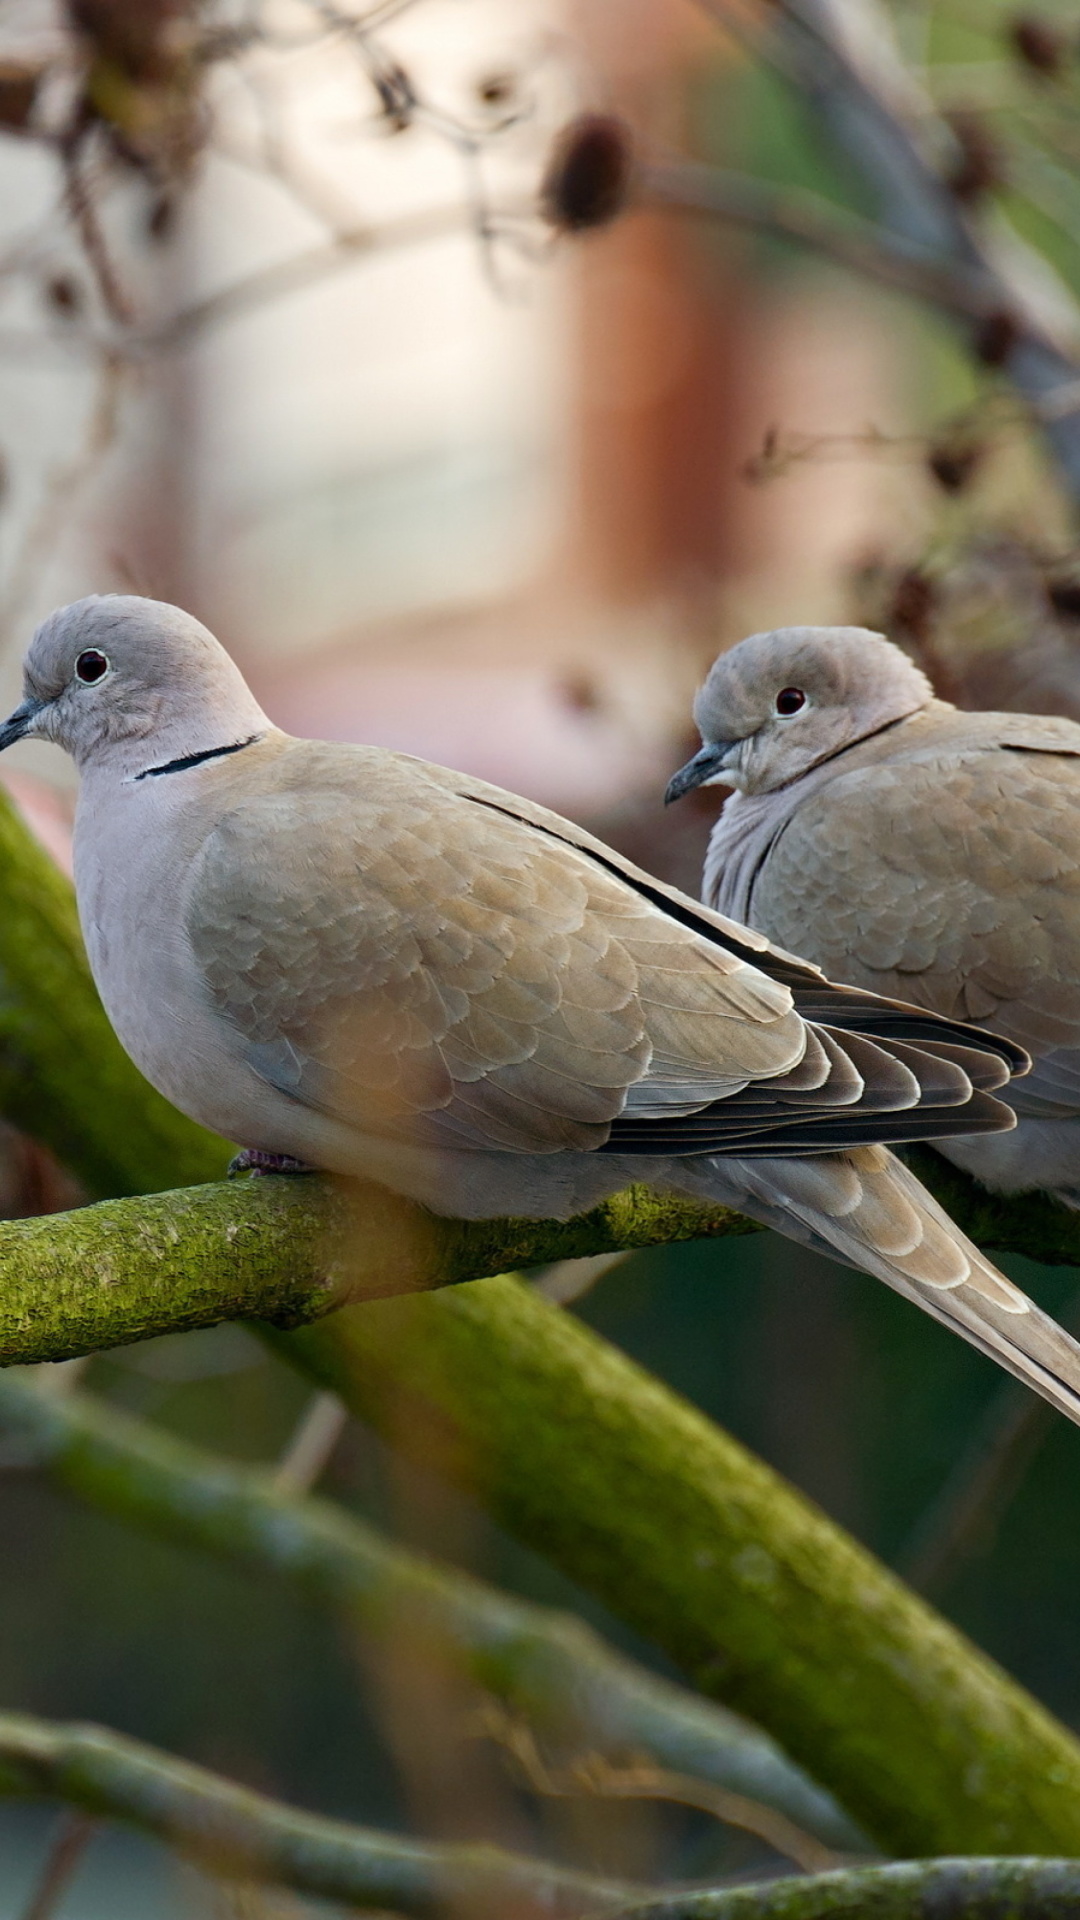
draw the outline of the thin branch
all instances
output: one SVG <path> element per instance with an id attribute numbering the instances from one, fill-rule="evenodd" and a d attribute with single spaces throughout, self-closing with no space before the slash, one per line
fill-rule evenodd
<path id="1" fill-rule="evenodd" d="M 96 1726 L 56 1723 L 14 1713 L 0 1715 L 0 1795 L 8 1797 L 58 1797 L 97 1816 L 106 1815 L 150 1832 L 211 1869 L 366 1908 L 388 1909 L 427 1920 L 433 1909 L 456 1906 L 577 1916 L 642 1895 L 642 1890 L 479 1843 L 435 1846 L 303 1812 L 118 1733 Z"/>
<path id="2" fill-rule="evenodd" d="M 775 1851 L 807 1872 L 817 1872 L 841 1865 L 835 1849 L 826 1846 L 771 1807 L 729 1789 L 656 1766 L 647 1757 L 616 1765 L 595 1750 L 576 1754 L 567 1764 L 555 1766 L 543 1756 L 532 1729 L 500 1708 L 490 1705 L 476 1716 L 476 1731 L 497 1742 L 514 1762 L 525 1784 L 538 1796 L 562 1799 L 660 1800 L 693 1808 L 761 1839 Z"/>
<path id="3" fill-rule="evenodd" d="M 1076 353 L 1058 338 L 1059 326 L 1047 319 L 1044 302 L 1023 263 L 1023 247 L 1010 227 L 996 235 L 969 216 L 928 154 L 927 143 L 935 133 L 946 148 L 952 136 L 892 49 L 889 17 L 870 0 L 862 0 L 857 10 L 838 0 L 776 0 L 757 15 L 754 45 L 812 104 L 816 115 L 877 199 L 881 214 L 874 248 L 849 249 L 823 232 L 823 249 L 881 280 L 894 270 L 885 260 L 898 247 L 933 261 L 924 297 L 965 322 L 976 355 L 1000 367 L 1038 418 L 1074 500 L 1080 497 L 1080 401 L 1074 400 L 1080 369 Z M 739 25 L 730 0 L 698 0 L 702 9 L 724 29 Z M 1072 334 L 1080 337 L 1080 316 L 1073 302 Z M 934 275 L 941 275 L 940 292 L 933 292 Z M 991 352 L 986 328 L 997 335 Z"/>
<path id="4" fill-rule="evenodd" d="M 966 1920 L 1073 1920 L 1080 1907 L 1080 1866 L 1073 1860 L 990 1857 L 891 1863 L 882 1867 L 847 1869 L 801 1880 L 786 1879 L 734 1889 L 665 1895 L 623 1908 L 607 1920 L 845 1920 L 929 1920 L 930 1915 Z"/>
<path id="5" fill-rule="evenodd" d="M 498 1524 L 549 1558 L 663 1650 L 694 1683 L 758 1722 L 834 1793 L 873 1841 L 889 1854 L 1016 1852 L 1080 1855 L 1080 1745 L 1022 1689 L 775 1474 L 634 1362 L 521 1283 L 504 1276 L 408 1300 L 380 1300 L 272 1340 L 276 1348 L 422 1465 L 476 1493 Z"/>
<path id="6" fill-rule="evenodd" d="M 676 207 L 803 247 L 826 257 L 860 275 L 969 320 L 987 318 L 1001 303 L 1001 290 L 990 280 L 878 225 L 835 210 L 820 196 L 796 187 L 779 188 L 750 176 L 688 160 L 646 163 L 639 171 L 639 195 L 646 202 Z"/>
<path id="7" fill-rule="evenodd" d="M 865 1842 L 834 1801 L 786 1759 L 771 1740 L 739 1719 L 614 1652 L 578 1618 L 521 1600 L 393 1543 L 360 1519 L 282 1485 L 280 1474 L 242 1467 L 179 1440 L 83 1391 L 55 1400 L 33 1376 L 10 1370 L 0 1374 L 0 1430 L 25 1460 L 82 1500 L 189 1547 L 290 1582 L 348 1615 L 366 1633 L 379 1636 L 405 1619 L 423 1638 L 445 1644 L 468 1678 L 520 1721 L 525 1719 L 554 1743 L 589 1744 L 613 1758 L 644 1751 L 666 1769 L 770 1808 L 823 1845 L 849 1853 L 865 1849 Z"/>
<path id="8" fill-rule="evenodd" d="M 383 223 L 338 231 L 331 241 L 256 270 L 144 331 L 127 335 L 122 350 L 136 357 L 184 346 L 218 323 L 239 316 L 287 294 L 303 291 L 383 251 L 468 232 L 473 213 L 466 205 L 452 205 L 422 209 Z"/>
<path id="9" fill-rule="evenodd" d="M 337 1184 L 314 1177 L 264 1177 L 115 1201 L 39 1218 L 0 1222 L 0 1365 L 56 1360 L 232 1319 L 254 1318 L 284 1327 L 305 1324 L 350 1303 L 448 1286 L 497 1272 L 620 1249 L 757 1230 L 752 1223 L 726 1208 L 630 1188 L 574 1221 L 457 1222 L 437 1218 L 383 1189 L 361 1183 Z"/>
<path id="10" fill-rule="evenodd" d="M 62 142 L 59 151 L 63 172 L 65 205 L 78 236 L 84 255 L 96 282 L 105 310 L 118 327 L 130 326 L 135 318 L 134 304 L 121 279 L 106 242 L 91 179 L 83 165 L 88 133 L 86 122 L 80 122 Z"/>
<path id="11" fill-rule="evenodd" d="M 89 1843 L 97 1831 L 97 1822 L 82 1814 L 67 1812 L 61 1818 L 59 1828 L 51 1845 L 38 1883 L 19 1920 L 54 1920 L 60 1902 L 64 1897 Z"/>
<path id="12" fill-rule="evenodd" d="M 296 1494 L 309 1492 L 322 1476 L 350 1419 L 347 1410 L 336 1395 L 318 1390 L 311 1398 L 274 1470 L 274 1485 L 280 1491 Z M 3 1384 L 0 1380 L 0 1399 Z"/>

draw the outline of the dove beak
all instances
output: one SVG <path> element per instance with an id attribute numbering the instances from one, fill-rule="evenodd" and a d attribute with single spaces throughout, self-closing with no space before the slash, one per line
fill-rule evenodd
<path id="1" fill-rule="evenodd" d="M 722 777 L 727 759 L 731 752 L 739 743 L 734 740 L 721 739 L 706 743 L 693 758 L 677 771 L 667 785 L 664 796 L 664 804 L 668 805 L 692 790 Z"/>
<path id="2" fill-rule="evenodd" d="M 0 724 L 0 752 L 25 737 L 32 731 L 34 721 L 47 702 L 40 699 L 28 697 L 14 711 L 4 723 Z"/>

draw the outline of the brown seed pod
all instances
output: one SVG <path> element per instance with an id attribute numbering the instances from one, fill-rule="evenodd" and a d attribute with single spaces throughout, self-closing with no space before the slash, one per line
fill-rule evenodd
<path id="1" fill-rule="evenodd" d="M 624 123 L 613 115 L 585 112 L 568 123 L 558 135 L 541 186 L 541 207 L 550 224 L 562 232 L 581 232 L 611 223 L 624 210 L 629 196 L 632 174 L 633 152 L 630 134 Z"/>
<path id="2" fill-rule="evenodd" d="M 49 306 L 65 317 L 73 317 L 80 313 L 84 304 L 83 289 L 78 279 L 72 274 L 60 272 L 51 276 L 45 283 L 44 292 Z"/>
<path id="3" fill-rule="evenodd" d="M 1072 619 L 1080 619 L 1080 580 L 1075 577 L 1049 578 L 1045 584 L 1046 597 L 1052 609 L 1059 615 Z"/>
<path id="4" fill-rule="evenodd" d="M 43 69 L 4 59 L 0 64 L 0 129 L 19 132 L 26 130 L 34 107 L 37 89 Z"/>
<path id="5" fill-rule="evenodd" d="M 1005 184 L 1006 172 L 1003 150 L 981 116 L 967 109 L 958 109 L 948 116 L 948 122 L 957 143 L 957 151 L 947 174 L 948 185 L 958 200 L 965 204 L 975 204 L 990 191 Z"/>
<path id="6" fill-rule="evenodd" d="M 1068 55 L 1068 45 L 1064 31 L 1055 23 L 1035 14 L 1022 13 L 1014 17 L 1006 29 L 1008 41 L 1015 59 L 1031 72 L 1042 78 L 1051 78 L 1060 74 Z"/>
<path id="7" fill-rule="evenodd" d="M 985 447 L 977 442 L 943 440 L 931 448 L 926 461 L 929 472 L 947 494 L 956 495 L 965 489 L 985 456 Z"/>
<path id="8" fill-rule="evenodd" d="M 1020 330 L 1016 317 L 1007 309 L 1001 308 L 990 313 L 976 325 L 973 344 L 976 355 L 984 365 L 996 369 L 1004 364 L 1017 341 Z"/>

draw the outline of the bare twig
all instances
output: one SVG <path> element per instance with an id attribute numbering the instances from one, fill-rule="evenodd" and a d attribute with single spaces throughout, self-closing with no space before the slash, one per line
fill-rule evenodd
<path id="1" fill-rule="evenodd" d="M 750 176 L 685 160 L 647 162 L 639 171 L 639 192 L 646 201 L 674 206 L 810 249 L 859 274 L 969 320 L 986 318 L 1000 302 L 1000 290 L 965 266 L 948 261 L 925 246 L 852 215 L 840 214 L 819 196 L 793 186 L 780 189 Z"/>
<path id="2" fill-rule="evenodd" d="M 336 1394 L 318 1390 L 312 1397 L 274 1471 L 273 1484 L 277 1491 L 293 1494 L 309 1492 L 323 1474 L 348 1422 L 348 1412 Z"/>
<path id="3" fill-rule="evenodd" d="M 920 1591 L 940 1590 L 986 1540 L 1019 1487 L 1033 1459 L 1055 1425 L 1046 1404 L 1008 1382 L 999 1387 L 939 1492 L 920 1518 L 897 1560 L 898 1570 Z M 1080 1295 L 1061 1316 L 1061 1323 L 1073 1334 L 1080 1332 Z"/>
<path id="4" fill-rule="evenodd" d="M 1062 344 L 1060 316 L 1052 320 L 1026 266 L 1020 241 L 1008 229 L 1007 242 L 975 224 L 927 150 L 932 138 L 947 152 L 953 138 L 892 48 L 888 18 L 869 0 L 856 9 L 845 0 L 775 0 L 759 13 L 754 43 L 813 104 L 832 136 L 877 198 L 881 214 L 872 247 L 863 233 L 854 246 L 824 229 L 814 240 L 801 218 L 781 222 L 790 237 L 816 246 L 855 269 L 914 292 L 921 281 L 925 298 L 964 323 L 977 357 L 1003 370 L 1041 423 L 1073 498 L 1080 499 L 1080 400 L 1075 400 L 1080 367 L 1072 342 L 1080 338 L 1080 314 L 1071 303 L 1068 344 Z M 716 194 L 716 214 L 752 225 L 753 201 L 726 190 Z M 746 28 L 745 19 L 725 0 L 698 0 L 720 26 Z M 710 197 L 703 181 L 688 196 L 703 203 Z M 776 209 L 762 204 L 758 209 L 775 217 Z M 1068 304 L 1062 287 L 1059 306 Z"/>
<path id="5" fill-rule="evenodd" d="M 660 1768 L 645 1755 L 627 1764 L 614 1764 L 604 1755 L 594 1752 L 582 1753 L 560 1767 L 544 1759 L 532 1729 L 497 1706 L 489 1705 L 476 1716 L 476 1732 L 498 1743 L 515 1763 L 528 1787 L 539 1796 L 558 1798 L 645 1799 L 667 1801 L 698 1810 L 762 1839 L 767 1845 L 808 1872 L 820 1872 L 840 1865 L 840 1856 L 776 1810 L 749 1797 L 687 1775 Z"/>
<path id="6" fill-rule="evenodd" d="M 97 1830 L 97 1822 L 83 1814 L 66 1812 L 62 1816 L 38 1883 L 20 1920 L 52 1920 L 88 1845 Z"/>
<path id="7" fill-rule="evenodd" d="M 106 311 L 117 326 L 128 327 L 136 320 L 134 304 L 121 279 L 104 237 L 96 199 L 83 165 L 85 129 L 79 128 L 61 147 L 67 209 L 77 232 L 86 260 L 92 271 Z"/>

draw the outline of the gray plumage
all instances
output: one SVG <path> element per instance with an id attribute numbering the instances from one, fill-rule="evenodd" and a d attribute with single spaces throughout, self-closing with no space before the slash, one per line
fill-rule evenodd
<path id="1" fill-rule="evenodd" d="M 0 747 L 30 732 L 68 748 L 81 770 L 74 861 L 80 912 L 95 978 L 122 1043 L 151 1080 L 189 1114 L 249 1147 L 345 1175 L 371 1177 L 451 1217 L 570 1216 L 634 1179 L 728 1202 L 881 1276 L 1080 1418 L 1080 1350 L 991 1266 L 879 1142 L 1011 1124 L 994 1091 L 1024 1059 L 1018 1048 L 907 1006 L 833 986 L 817 970 L 654 880 L 558 816 L 476 780 L 383 750 L 291 739 L 271 724 L 214 638 L 177 608 L 110 595 L 60 610 L 37 631 L 26 662 L 26 700 L 0 733 Z"/>
<path id="2" fill-rule="evenodd" d="M 1080 1198 L 1080 725 L 1054 717 L 964 712 L 934 697 L 929 682 L 896 646 L 862 629 L 794 628 L 753 636 L 718 659 L 696 701 L 695 715 L 705 743 L 696 772 L 736 787 L 711 835 L 703 891 L 707 902 L 788 943 L 846 981 L 976 1023 L 1019 1043 L 1034 1056 L 1034 1071 L 1007 1091 L 1020 1122 L 1012 1134 L 938 1141 L 941 1151 L 997 1191 L 1051 1188 L 1075 1204 Z M 787 717 L 777 712 L 778 695 L 793 688 L 805 693 L 805 705 Z"/>

